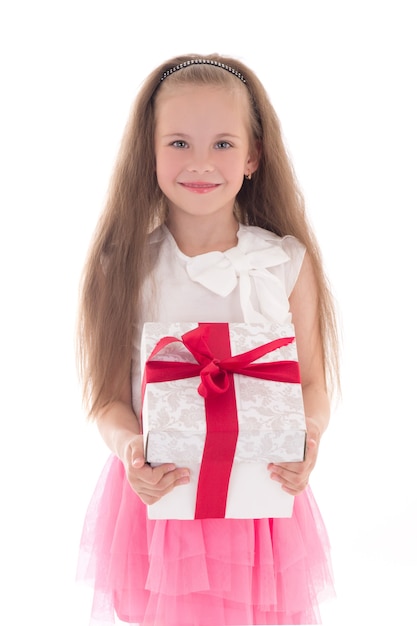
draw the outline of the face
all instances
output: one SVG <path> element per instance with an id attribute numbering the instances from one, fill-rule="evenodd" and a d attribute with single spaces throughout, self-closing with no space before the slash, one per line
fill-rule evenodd
<path id="1" fill-rule="evenodd" d="M 244 176 L 255 171 L 256 161 L 250 151 L 248 97 L 238 89 L 229 90 L 221 87 L 186 85 L 171 90 L 168 86 L 158 94 L 156 105 L 155 152 L 158 183 L 168 201 L 170 218 L 180 214 L 201 215 L 212 215 L 219 211 L 233 213 L 235 198 L 242 185 Z"/>

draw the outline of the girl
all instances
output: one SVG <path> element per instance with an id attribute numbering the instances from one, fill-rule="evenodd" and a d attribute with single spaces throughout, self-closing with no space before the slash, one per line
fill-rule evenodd
<path id="1" fill-rule="evenodd" d="M 319 622 L 318 599 L 333 591 L 326 532 L 308 483 L 329 418 L 329 388 L 337 376 L 336 333 L 332 302 L 315 240 L 305 217 L 303 203 L 281 137 L 279 123 L 262 85 L 252 71 L 234 58 L 192 55 L 174 58 L 161 65 L 149 76 L 138 96 L 124 136 L 104 212 L 97 229 L 85 267 L 80 310 L 80 360 L 86 403 L 112 453 L 88 510 L 81 545 L 79 577 L 94 581 L 93 623 L 114 622 L 114 610 L 121 621 L 149 626 L 222 626 L 228 624 L 307 624 Z M 295 323 L 308 433 L 308 447 L 304 463 L 268 465 L 269 476 L 296 498 L 291 519 L 148 520 L 145 508 L 189 481 L 189 469 L 168 464 L 153 468 L 145 463 L 140 423 L 140 387 L 139 346 L 143 321 L 252 322 L 262 320 Z M 243 289 L 243 275 L 249 276 L 250 294 Z M 226 267 L 228 279 L 217 273 Z"/>

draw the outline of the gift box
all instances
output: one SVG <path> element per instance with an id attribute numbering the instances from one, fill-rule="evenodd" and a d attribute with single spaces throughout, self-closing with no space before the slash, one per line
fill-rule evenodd
<path id="1" fill-rule="evenodd" d="M 294 332 L 292 324 L 202 323 L 144 323 L 141 348 L 142 386 L 142 422 L 147 462 L 153 465 L 170 463 L 190 469 L 191 479 L 189 484 L 179 486 L 148 508 L 149 519 L 174 519 L 291 517 L 294 498 L 282 490 L 280 484 L 270 478 L 267 463 L 298 462 L 305 458 L 306 427 Z"/>

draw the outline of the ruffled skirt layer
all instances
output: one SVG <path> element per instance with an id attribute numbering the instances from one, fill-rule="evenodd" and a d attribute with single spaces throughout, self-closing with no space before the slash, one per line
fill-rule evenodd
<path id="1" fill-rule="evenodd" d="M 151 520 L 147 518 L 146 507 L 130 487 L 126 479 L 123 466 L 117 458 L 111 457 L 105 467 L 87 512 L 81 543 L 78 573 L 78 579 L 92 583 L 95 589 L 91 624 L 112 624 L 115 612 L 122 621 L 143 626 L 212 626 L 270 624 L 320 624 L 318 604 L 333 593 L 328 537 L 319 511 L 309 488 L 295 498 L 294 513 L 291 519 L 239 520 L 235 519 L 181 520 Z"/>

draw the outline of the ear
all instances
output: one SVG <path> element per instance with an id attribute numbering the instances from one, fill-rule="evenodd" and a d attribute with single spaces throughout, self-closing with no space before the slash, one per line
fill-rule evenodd
<path id="1" fill-rule="evenodd" d="M 252 175 L 258 168 L 261 155 L 261 144 L 258 140 L 252 147 L 247 160 L 247 171 L 249 171 Z"/>

